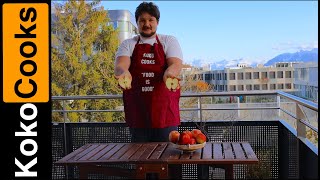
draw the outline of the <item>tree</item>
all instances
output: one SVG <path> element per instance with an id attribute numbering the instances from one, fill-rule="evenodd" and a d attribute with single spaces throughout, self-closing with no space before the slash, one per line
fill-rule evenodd
<path id="1" fill-rule="evenodd" d="M 100 1 L 87 2 L 83 1 L 73 1 L 69 0 L 63 4 L 54 3 L 54 18 L 52 30 L 52 74 L 52 95 L 61 96 L 90 95 L 117 94 L 121 93 L 113 74 L 114 70 L 114 61 L 117 48 L 119 44 L 118 35 L 118 31 L 114 29 L 112 25 L 109 25 L 110 20 L 106 11 L 99 5 Z M 103 109 L 114 109 L 121 104 L 120 100 L 111 101 L 107 100 L 76 100 L 66 103 L 66 109 L 80 110 Z M 68 114 L 68 118 L 71 122 L 86 121 L 114 121 L 121 116 L 119 113 L 102 113 L 98 114 L 73 112 Z M 62 109 L 62 102 L 53 102 L 54 109 Z M 57 114 L 53 114 L 53 121 L 61 121 L 61 117 Z"/>

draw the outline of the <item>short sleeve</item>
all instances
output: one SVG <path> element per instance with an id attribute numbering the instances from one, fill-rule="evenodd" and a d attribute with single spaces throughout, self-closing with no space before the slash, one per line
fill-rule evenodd
<path id="1" fill-rule="evenodd" d="M 120 45 L 116 53 L 116 57 L 115 57 L 117 60 L 117 57 L 122 56 L 126 56 L 130 57 L 132 53 L 130 49 L 130 44 L 128 39 L 126 40 L 124 40 Z"/>
<path id="2" fill-rule="evenodd" d="M 166 56 L 167 58 L 174 57 L 181 59 L 183 62 L 183 56 L 181 48 L 179 43 L 177 39 L 173 36 L 168 36 L 168 40 L 166 44 L 167 48 L 166 49 Z"/>

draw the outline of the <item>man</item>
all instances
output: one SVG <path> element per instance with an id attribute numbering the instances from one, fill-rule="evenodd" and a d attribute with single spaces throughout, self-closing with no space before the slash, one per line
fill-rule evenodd
<path id="1" fill-rule="evenodd" d="M 182 66 L 182 52 L 179 44 L 175 37 L 156 33 L 160 17 L 160 13 L 158 7 L 151 2 L 143 2 L 136 8 L 135 17 L 140 35 L 123 41 L 117 51 L 115 65 L 115 76 L 117 79 L 126 77 L 132 79 L 131 88 L 123 90 L 123 97 L 126 123 L 129 127 L 133 142 L 168 141 L 168 135 L 172 130 L 176 130 L 178 125 L 180 125 L 180 117 L 179 108 L 180 90 L 172 91 L 166 88 L 165 81 L 169 78 L 176 78 L 180 73 Z"/>

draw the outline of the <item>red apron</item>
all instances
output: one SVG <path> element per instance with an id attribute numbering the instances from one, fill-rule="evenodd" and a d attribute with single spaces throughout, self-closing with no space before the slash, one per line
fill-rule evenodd
<path id="1" fill-rule="evenodd" d="M 176 126 L 180 125 L 180 117 L 179 106 L 180 90 L 173 92 L 167 89 L 163 80 L 164 73 L 168 66 L 166 62 L 166 57 L 162 46 L 157 35 L 156 38 L 157 42 L 153 45 L 147 44 L 139 44 L 140 36 L 135 46 L 131 59 L 131 64 L 129 70 L 132 76 L 132 88 L 123 92 L 123 96 L 126 124 L 132 128 L 165 128 L 171 126 Z"/>

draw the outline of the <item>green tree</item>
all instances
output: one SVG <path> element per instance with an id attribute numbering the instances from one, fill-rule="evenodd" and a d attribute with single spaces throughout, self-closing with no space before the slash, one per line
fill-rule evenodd
<path id="1" fill-rule="evenodd" d="M 61 4 L 55 3 L 52 28 L 52 69 L 52 95 L 59 96 L 97 95 L 112 94 L 120 94 L 121 92 L 113 75 L 115 54 L 119 44 L 118 35 L 118 31 L 114 29 L 112 25 L 109 25 L 110 20 L 106 11 L 100 5 L 100 1 L 87 2 L 83 1 L 68 1 Z M 121 100 L 76 100 L 65 103 L 67 109 L 80 110 L 87 109 L 85 110 L 113 109 L 121 104 Z M 110 121 L 117 121 L 121 113 L 85 113 L 73 112 L 68 114 L 68 119 L 72 122 L 77 122 L 82 120 L 103 122 Z M 53 102 L 53 109 L 62 109 L 62 105 L 61 101 Z M 61 121 L 61 114 L 53 113 L 53 121 Z"/>

